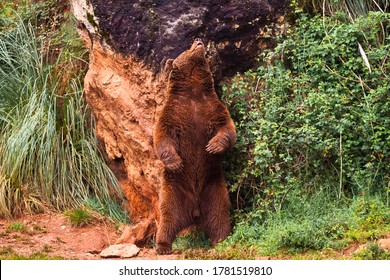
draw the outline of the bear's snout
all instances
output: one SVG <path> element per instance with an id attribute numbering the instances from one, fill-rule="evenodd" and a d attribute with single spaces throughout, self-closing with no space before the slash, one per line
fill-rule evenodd
<path id="1" fill-rule="evenodd" d="M 196 38 L 195 41 L 197 44 L 198 45 L 202 45 L 203 43 L 201 39 L 200 38 Z"/>

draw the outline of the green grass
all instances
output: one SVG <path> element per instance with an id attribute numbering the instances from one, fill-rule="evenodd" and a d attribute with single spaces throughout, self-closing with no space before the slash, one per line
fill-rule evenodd
<path id="1" fill-rule="evenodd" d="M 266 215 L 259 214 L 254 211 L 250 212 L 246 216 L 241 213 L 235 217 L 235 225 L 230 236 L 215 248 L 211 248 L 208 238 L 202 231 L 193 231 L 178 237 L 175 241 L 173 247 L 176 251 L 182 253 L 185 259 L 302 259 L 306 260 L 341 259 L 389 259 L 389 252 L 378 247 L 376 241 L 387 236 L 390 231 L 390 210 L 380 197 L 357 197 L 351 200 L 345 199 L 337 204 L 331 197 L 326 198 L 326 194 L 320 193 L 304 197 L 296 193 L 292 193 L 287 196 L 283 209 Z M 365 244 L 366 249 L 355 253 L 356 247 Z"/>
<path id="2" fill-rule="evenodd" d="M 125 224 L 130 222 L 129 215 L 126 211 L 121 208 L 119 204 L 114 201 L 107 201 L 103 203 L 101 200 L 96 197 L 92 197 L 86 201 L 85 202 L 85 206 L 98 213 L 101 215 L 106 217 L 113 222 L 115 222 L 121 224 Z"/>
<path id="3" fill-rule="evenodd" d="M 214 249 L 199 246 L 200 242 L 193 244 L 189 243 L 192 247 L 182 246 L 185 258 L 192 259 L 256 259 L 261 258 L 284 259 L 347 259 L 366 258 L 370 256 L 375 259 L 381 259 L 389 257 L 385 250 L 371 246 L 367 252 L 347 257 L 344 252 L 358 244 L 370 243 L 386 236 L 390 231 L 390 222 L 389 217 L 390 211 L 380 199 L 376 197 L 356 198 L 352 201 L 345 201 L 337 206 L 330 200 L 324 200 L 321 194 L 313 197 L 309 196 L 305 198 L 296 197 L 292 194 L 288 199 L 288 203 L 284 209 L 265 216 L 259 217 L 254 211 L 246 217 L 241 216 L 241 220 L 237 219 L 231 235 Z"/>
<path id="4" fill-rule="evenodd" d="M 91 213 L 91 212 L 84 208 L 79 207 L 74 209 L 65 211 L 65 216 L 67 216 L 72 226 L 77 227 L 82 227 L 91 224 L 93 221 L 93 217 Z"/>
<path id="5" fill-rule="evenodd" d="M 115 205 L 113 198 L 122 198 L 122 191 L 115 177 L 104 161 L 97 147 L 97 141 L 94 130 L 94 120 L 85 101 L 80 70 L 80 60 L 77 56 L 78 52 L 72 54 L 70 50 L 80 48 L 79 44 L 69 42 L 72 35 L 62 35 L 54 39 L 36 35 L 36 29 L 31 22 L 16 21 L 16 23 L 0 34 L 0 216 L 12 216 L 28 212 L 39 212 L 49 208 L 62 211 L 69 208 L 76 208 L 92 198 L 97 198 L 100 204 Z M 51 43 L 55 43 L 56 50 L 61 53 L 53 55 Z M 70 28 L 61 30 L 70 32 Z"/>
<path id="6" fill-rule="evenodd" d="M 24 233 L 27 232 L 27 226 L 20 222 L 13 222 L 13 223 L 7 226 L 6 231 L 9 232 L 20 232 Z"/>
<path id="7" fill-rule="evenodd" d="M 53 256 L 48 254 L 47 249 L 43 249 L 42 251 L 33 253 L 28 255 L 26 254 L 20 254 L 10 247 L 4 247 L 0 248 L 0 260 L 62 260 L 63 258 L 59 256 Z"/>
<path id="8" fill-rule="evenodd" d="M 211 243 L 205 233 L 199 230 L 193 230 L 189 232 L 179 236 L 176 238 L 173 244 L 173 248 L 174 250 L 178 250 L 182 252 L 189 249 L 207 249 L 211 248 Z"/>

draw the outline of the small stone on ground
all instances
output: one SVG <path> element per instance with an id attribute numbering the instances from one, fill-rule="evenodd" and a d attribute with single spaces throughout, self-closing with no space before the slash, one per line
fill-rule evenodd
<path id="1" fill-rule="evenodd" d="M 390 252 L 390 238 L 385 238 L 387 239 L 382 239 L 378 240 L 378 244 L 380 248 L 384 249 Z"/>
<path id="2" fill-rule="evenodd" d="M 103 250 L 99 255 L 103 258 L 130 258 L 136 256 L 139 252 L 140 250 L 136 245 L 132 244 L 117 244 L 109 247 Z"/>

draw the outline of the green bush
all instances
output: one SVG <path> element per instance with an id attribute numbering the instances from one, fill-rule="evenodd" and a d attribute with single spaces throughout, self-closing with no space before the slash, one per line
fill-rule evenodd
<path id="1" fill-rule="evenodd" d="M 353 218 L 357 227 L 367 230 L 380 228 L 384 225 L 388 225 L 390 222 L 390 209 L 384 205 L 380 199 L 376 198 L 367 199 L 367 198 L 362 197 L 355 200 L 351 205 L 351 210 L 353 214 L 354 212 Z"/>
<path id="2" fill-rule="evenodd" d="M 388 198 L 390 173 L 390 86 L 388 54 L 390 50 L 390 44 L 388 31 L 390 14 L 370 12 L 366 17 L 357 18 L 352 24 L 342 13 L 331 17 L 309 16 L 302 14 L 275 49 L 262 56 L 263 65 L 256 70 L 236 77 L 231 86 L 224 86 L 224 98 L 236 123 L 238 132 L 237 143 L 227 162 L 228 177 L 232 191 L 238 192 L 239 206 L 267 210 L 281 209 L 290 190 L 298 190 L 305 194 L 326 190 L 330 196 L 338 199 L 364 194 L 377 194 Z"/>
<path id="3" fill-rule="evenodd" d="M 341 12 L 330 17 L 310 16 L 298 10 L 299 17 L 286 34 L 280 37 L 276 48 L 263 54 L 260 58 L 261 66 L 257 69 L 235 77 L 229 86 L 224 86 L 224 99 L 237 126 L 237 143 L 232 153 L 228 155 L 225 167 L 228 181 L 236 201 L 235 226 L 232 234 L 222 246 L 237 244 L 244 247 L 256 247 L 261 255 L 273 255 L 279 252 L 300 253 L 312 250 L 340 249 L 355 241 L 375 240 L 388 229 L 390 164 L 390 86 L 388 54 L 390 50 L 389 32 L 390 14 L 377 12 L 356 18 L 353 22 Z"/>

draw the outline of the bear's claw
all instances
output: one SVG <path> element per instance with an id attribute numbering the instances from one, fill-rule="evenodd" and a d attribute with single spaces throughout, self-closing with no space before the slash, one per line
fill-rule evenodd
<path id="1" fill-rule="evenodd" d="M 177 155 L 177 153 L 164 152 L 161 156 L 161 160 L 163 161 L 165 168 L 172 171 L 179 170 L 182 168 L 182 162 L 181 158 Z"/>
<path id="2" fill-rule="evenodd" d="M 219 143 L 215 142 L 209 142 L 207 146 L 206 147 L 206 151 L 212 154 L 215 154 L 220 153 L 224 151 L 224 148 L 219 145 Z"/>

